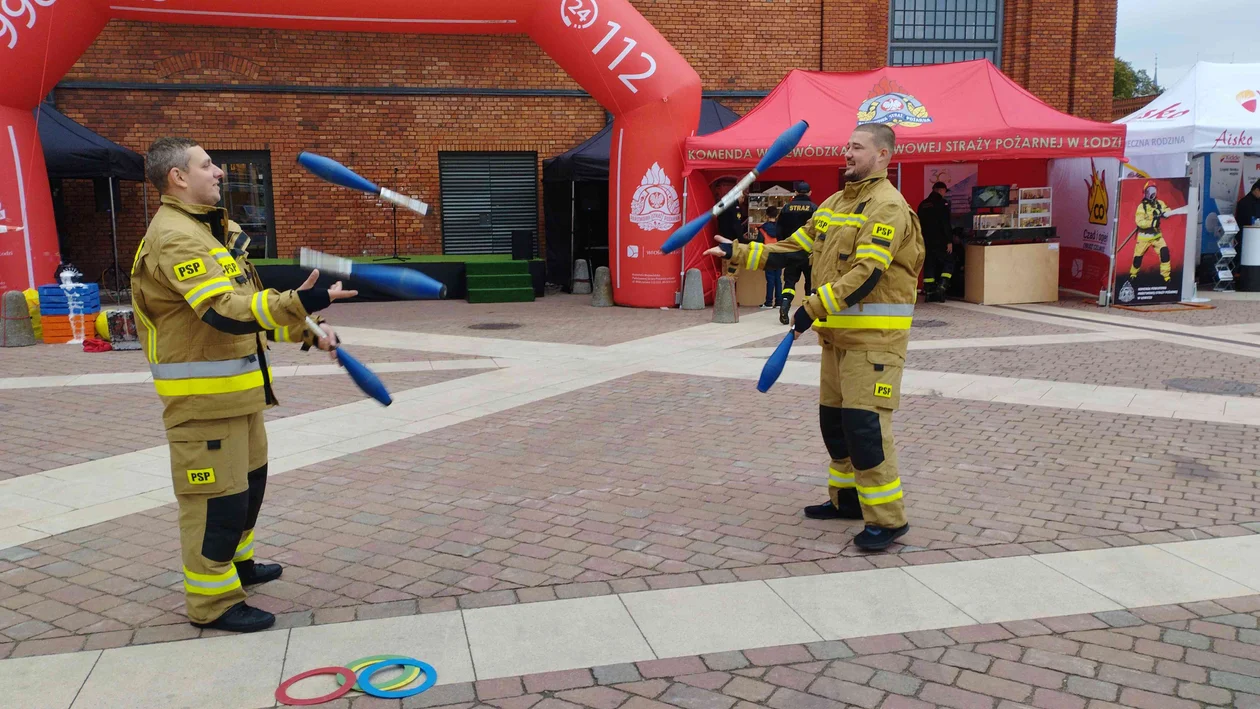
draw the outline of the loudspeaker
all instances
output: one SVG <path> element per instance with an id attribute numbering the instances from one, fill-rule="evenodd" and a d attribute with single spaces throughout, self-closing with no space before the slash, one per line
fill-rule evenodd
<path id="1" fill-rule="evenodd" d="M 534 257 L 533 230 L 513 230 L 511 241 L 511 254 L 513 260 L 529 260 Z"/>

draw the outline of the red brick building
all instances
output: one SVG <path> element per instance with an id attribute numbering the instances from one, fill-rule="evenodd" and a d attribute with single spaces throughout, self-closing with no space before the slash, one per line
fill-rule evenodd
<path id="1" fill-rule="evenodd" d="M 240 166 L 232 177 L 235 200 L 256 203 L 250 215 L 266 223 L 268 256 L 290 257 L 301 244 L 344 254 L 388 254 L 392 249 L 391 212 L 371 198 L 313 182 L 294 161 L 299 151 L 349 147 L 353 166 L 380 182 L 420 196 L 434 207 L 427 217 L 398 212 L 399 252 L 409 254 L 443 254 L 440 153 L 505 151 L 526 154 L 535 166 L 585 139 L 604 125 L 605 112 L 526 37 L 390 35 L 208 28 L 113 21 L 54 91 L 55 104 L 64 113 L 108 138 L 141 153 L 160 134 L 195 136 L 222 162 Z M 1110 121 L 1117 0 L 636 0 L 638 8 L 700 73 L 706 94 L 739 113 L 747 111 L 791 69 L 842 71 L 987 57 L 1023 86 L 1058 109 L 1097 120 Z M 62 188 L 63 253 L 94 279 L 111 261 L 109 213 L 98 211 L 91 182 L 66 181 Z M 128 260 L 145 227 L 141 185 L 123 182 L 119 218 L 120 253 Z"/>

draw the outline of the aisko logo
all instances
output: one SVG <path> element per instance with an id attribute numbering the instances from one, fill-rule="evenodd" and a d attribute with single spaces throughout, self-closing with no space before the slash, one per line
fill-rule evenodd
<path id="1" fill-rule="evenodd" d="M 1172 120 L 1187 115 L 1190 111 L 1181 107 L 1180 102 L 1175 102 L 1169 106 L 1158 109 L 1151 109 L 1135 117 L 1134 120 Z"/>

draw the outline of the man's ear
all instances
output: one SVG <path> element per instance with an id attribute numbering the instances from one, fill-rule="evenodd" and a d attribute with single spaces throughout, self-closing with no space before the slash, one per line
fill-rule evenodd
<path id="1" fill-rule="evenodd" d="M 168 182 L 173 185 L 183 188 L 187 187 L 187 182 L 181 170 L 177 167 L 172 167 L 168 173 Z"/>

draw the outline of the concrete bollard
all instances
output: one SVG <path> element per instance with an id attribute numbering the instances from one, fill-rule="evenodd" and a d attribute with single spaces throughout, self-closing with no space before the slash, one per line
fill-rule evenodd
<path id="1" fill-rule="evenodd" d="M 20 347 L 36 345 L 36 341 L 26 298 L 22 291 L 7 291 L 0 302 L 0 321 L 2 325 L 0 332 L 0 347 Z"/>
<path id="2" fill-rule="evenodd" d="M 583 259 L 575 260 L 574 267 L 573 283 L 572 290 L 573 294 L 592 294 L 592 288 L 589 261 Z"/>
<path id="3" fill-rule="evenodd" d="M 736 284 L 734 279 L 728 276 L 723 276 L 717 280 L 713 315 L 712 322 L 719 323 L 738 323 L 739 315 L 736 296 Z"/>
<path id="4" fill-rule="evenodd" d="M 699 269 L 692 268 L 686 271 L 684 279 L 684 285 L 681 304 L 681 310 L 701 310 L 705 308 L 702 273 Z"/>
<path id="5" fill-rule="evenodd" d="M 614 306 L 610 269 L 607 267 L 602 266 L 596 269 L 592 298 L 592 306 L 597 307 L 610 307 Z"/>

